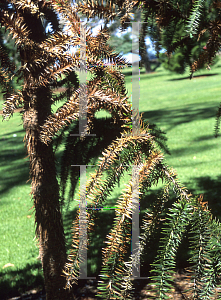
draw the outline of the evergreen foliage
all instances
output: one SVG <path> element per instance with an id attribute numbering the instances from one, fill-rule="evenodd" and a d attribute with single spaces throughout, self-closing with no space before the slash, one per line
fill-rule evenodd
<path id="1" fill-rule="evenodd" d="M 127 54 L 127 53 L 133 51 L 131 50 L 132 46 L 132 40 L 130 36 L 130 33 L 125 33 L 127 34 L 122 34 L 121 37 L 115 36 L 111 36 L 110 40 L 109 41 L 110 46 L 114 48 L 118 53 Z"/>
<path id="2" fill-rule="evenodd" d="M 191 39 L 194 36 L 192 35 L 197 33 L 197 31 L 200 21 L 200 17 L 201 19 L 202 14 L 201 10 L 203 5 L 205 1 L 203 0 L 199 0 L 194 2 L 193 9 L 188 21 L 187 27 L 187 31 L 189 34 Z"/>
<path id="3" fill-rule="evenodd" d="M 160 61 L 163 62 L 163 66 L 164 68 L 176 73 L 183 74 L 187 67 L 191 67 L 192 63 L 197 60 L 199 56 L 204 50 L 205 45 L 208 38 L 208 34 L 204 34 L 203 38 L 199 41 L 194 41 L 196 40 L 190 39 L 187 44 L 185 38 L 182 47 L 176 48 L 168 57 L 168 53 L 160 53 Z M 179 40 L 180 38 L 185 36 L 185 25 L 181 23 L 180 25 L 179 23 L 173 26 L 175 31 L 171 41 L 169 38 L 166 31 L 162 36 L 162 44 L 165 45 L 165 48 L 168 49 L 169 45 Z M 206 64 L 202 64 L 198 69 L 206 68 Z M 212 64 L 214 65 L 218 60 L 215 57 Z"/>

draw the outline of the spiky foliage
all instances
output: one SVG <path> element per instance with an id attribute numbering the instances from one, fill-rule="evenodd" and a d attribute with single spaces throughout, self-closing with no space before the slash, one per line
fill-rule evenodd
<path id="1" fill-rule="evenodd" d="M 188 47 L 185 50 L 186 61 L 185 65 L 190 65 L 192 74 L 197 70 L 206 64 L 209 66 L 213 61 L 215 54 L 220 48 L 219 31 L 220 9 L 220 5 L 215 1 L 165 1 L 158 1 L 152 0 L 150 1 L 140 1 L 139 4 L 142 5 L 142 10 L 144 19 L 148 20 L 148 30 L 144 33 L 141 32 L 141 40 L 143 39 L 142 35 L 149 33 L 156 45 L 156 50 L 163 48 L 166 48 L 168 56 L 169 57 L 177 52 L 175 51 Z M 192 48 L 198 46 L 199 49 L 197 55 L 200 57 L 193 59 L 193 55 L 191 54 Z M 205 51 L 201 50 L 206 44 Z M 134 7 L 138 6 L 137 2 Z M 185 30 L 180 30 L 185 27 Z M 176 34 L 180 31 L 180 34 Z"/>
<path id="2" fill-rule="evenodd" d="M 128 127 L 102 154 L 96 172 L 92 174 L 86 185 L 85 197 L 93 210 L 87 211 L 86 222 L 89 235 L 88 244 L 90 243 L 90 233 L 95 225 L 96 209 L 103 206 L 124 173 L 128 172 L 130 168 L 135 167 L 136 175 L 134 169 L 131 173 L 131 178 L 116 203 L 115 216 L 112 227 L 106 238 L 106 247 L 102 249 L 102 259 L 103 259 L 98 288 L 98 296 L 104 299 L 132 299 L 132 284 L 133 268 L 136 268 L 140 257 L 159 224 L 163 225 L 163 236 L 162 243 L 152 269 L 153 274 L 152 279 L 156 287 L 155 299 L 168 299 L 168 293 L 172 288 L 172 276 L 175 270 L 177 251 L 186 233 L 187 227 L 191 226 L 190 235 L 192 254 L 192 270 L 191 277 L 195 285 L 193 293 L 194 299 L 209 299 L 214 292 L 220 277 L 220 266 L 219 262 L 220 245 L 217 230 L 220 231 L 220 225 L 213 219 L 207 206 L 202 202 L 202 198 L 196 199 L 179 183 L 174 172 L 163 163 L 163 157 L 150 133 L 148 126 L 144 126 L 140 119 L 140 131 L 136 134 Z M 148 209 L 143 220 L 143 232 L 140 236 L 140 242 L 137 246 L 137 253 L 129 256 L 129 261 L 125 260 L 130 252 L 131 232 L 133 221 L 133 210 L 136 205 L 135 200 L 139 196 L 141 202 L 143 198 L 143 192 L 158 183 L 159 179 L 163 180 L 165 184 L 159 197 L 156 201 L 152 210 Z M 182 18 L 186 21 L 188 19 L 180 9 L 168 1 L 142 1 L 143 7 L 154 10 L 159 25 L 174 29 L 174 25 Z M 67 279 L 66 288 L 70 288 L 72 284 L 76 283 L 79 275 L 80 255 L 82 248 L 87 249 L 87 245 L 80 245 L 79 223 L 80 210 L 73 224 L 73 246 L 64 270 Z M 169 191 L 172 187 L 177 199 L 168 212 L 165 204 L 169 198 Z M 106 11 L 102 3 L 99 7 L 95 6 L 93 11 L 99 16 Z M 109 5 L 109 9 L 115 10 L 115 6 Z M 126 0 L 123 4 L 131 9 Z M 167 212 L 165 223 L 162 216 Z M 189 37 L 181 40 L 185 44 Z M 82 4 L 85 9 L 87 1 Z M 176 48 L 181 44 L 177 41 Z M 215 230 L 214 223 L 219 229 Z M 138 3 L 131 3 L 132 7 Z M 125 14 L 122 18 L 122 25 L 124 20 Z M 202 246 L 204 247 L 202 256 Z"/>
<path id="3" fill-rule="evenodd" d="M 64 232 L 62 221 L 61 208 L 53 145 L 51 139 L 57 131 L 76 120 L 79 116 L 79 93 L 87 93 L 90 100 L 88 104 L 88 128 L 85 129 L 85 133 L 91 129 L 95 112 L 103 108 L 110 111 L 115 122 L 124 122 L 128 120 L 130 113 L 130 104 L 125 101 L 126 94 L 123 84 L 115 84 L 123 82 L 123 77 L 119 71 L 114 68 L 104 66 L 103 62 L 104 58 L 119 65 L 126 64 L 107 44 L 108 34 L 103 30 L 95 37 L 91 35 L 90 30 L 81 25 L 81 21 L 77 13 L 77 9 L 68 1 L 40 1 L 12 0 L 1 3 L 0 17 L 1 27 L 9 32 L 17 47 L 21 61 L 21 65 L 17 70 L 11 62 L 6 48 L 1 42 L 1 83 L 4 88 L 5 101 L 3 110 L 5 119 L 11 117 L 16 108 L 22 108 L 23 125 L 26 131 L 25 142 L 30 162 L 30 175 L 32 182 L 32 195 L 34 202 L 36 227 L 36 231 L 39 241 L 40 256 L 43 268 L 47 295 L 47 299 L 68 299 L 70 295 L 64 290 L 64 277 L 61 277 L 64 264 L 66 260 L 66 254 Z M 92 78 L 89 83 L 89 90 L 86 89 L 85 83 L 80 85 L 78 72 L 83 68 L 92 74 Z M 11 84 L 13 77 L 21 79 L 22 83 L 20 90 L 14 91 Z M 54 115 L 52 112 L 52 105 L 60 100 L 66 102 Z M 65 92 L 55 93 L 58 88 L 65 86 Z M 71 53 L 70 46 L 78 48 L 75 53 Z M 50 23 L 52 28 L 47 31 L 45 26 Z M 63 23 L 58 23 L 60 18 Z M 66 31 L 61 29 L 66 27 Z"/>
<path id="4" fill-rule="evenodd" d="M 90 234 L 96 224 L 95 218 L 98 208 L 102 207 L 118 182 L 125 172 L 135 166 L 137 173 L 131 172 L 131 178 L 116 203 L 115 216 L 112 227 L 106 238 L 106 247 L 102 249 L 102 256 L 103 260 L 98 287 L 98 296 L 104 299 L 131 299 L 133 286 L 132 281 L 133 269 L 139 262 L 140 255 L 144 253 L 145 246 L 151 239 L 160 223 L 163 223 L 163 236 L 158 256 L 152 268 L 152 272 L 157 274 L 151 277 L 156 288 L 156 299 L 167 299 L 172 287 L 173 277 L 176 267 L 177 250 L 186 234 L 187 227 L 191 225 L 190 229 L 192 256 L 192 270 L 191 277 L 193 282 L 197 281 L 193 294 L 196 299 L 208 299 L 214 293 L 220 277 L 219 256 L 220 250 L 219 238 L 214 224 L 219 227 L 201 198 L 196 199 L 179 183 L 173 170 L 169 169 L 163 162 L 163 156 L 157 148 L 153 138 L 149 133 L 147 127 L 141 125 L 140 135 L 133 135 L 129 129 L 123 132 L 104 152 L 95 172 L 88 181 L 85 193 L 89 207 L 94 209 L 87 212 L 87 230 L 89 234 L 88 245 L 90 241 Z M 165 184 L 159 197 L 156 201 L 152 210 L 147 209 L 144 219 L 137 253 L 130 256 L 129 261 L 125 260 L 130 251 L 132 221 L 136 195 L 140 195 L 140 202 L 144 201 L 143 193 L 158 183 L 159 179 L 163 180 Z M 79 213 L 73 223 L 73 236 L 72 247 L 64 272 L 67 279 L 67 288 L 74 284 L 79 276 L 80 254 Z M 169 191 L 171 187 L 176 194 L 177 200 L 169 210 L 166 217 L 166 222 L 163 222 L 162 214 L 167 210 L 165 205 L 169 198 Z M 202 251 L 201 259 L 197 251 Z M 104 176 L 106 171 L 108 176 Z M 203 250 L 201 245 L 205 246 Z"/>
<path id="5" fill-rule="evenodd" d="M 188 21 L 187 30 L 188 34 L 189 33 L 191 39 L 194 36 L 192 35 L 197 33 L 197 28 L 199 25 L 200 20 L 201 16 L 201 14 L 200 10 L 201 10 L 204 3 L 204 0 L 199 0 L 194 2 L 193 9 Z"/>
<path id="6" fill-rule="evenodd" d="M 190 261 L 191 265 L 188 271 L 189 275 L 187 277 L 192 283 L 191 289 L 184 291 L 184 294 L 190 291 L 191 299 L 210 299 L 215 293 L 215 287 L 219 287 L 220 279 L 220 266 L 219 259 L 221 247 L 220 242 L 220 237 L 218 233 L 220 230 L 220 225 L 218 221 L 213 218 L 208 208 L 208 204 L 204 202 L 202 196 L 198 198 L 190 198 L 184 194 L 172 207 L 167 215 L 164 232 L 164 237 L 162 247 L 159 251 L 159 254 L 157 259 L 153 266 L 153 272 L 157 272 L 152 278 L 156 286 L 157 299 L 169 299 L 168 294 L 172 287 L 173 278 L 172 277 L 176 261 L 175 260 L 178 248 L 181 242 L 183 236 L 186 232 L 188 226 L 188 234 L 190 237 L 190 249 L 192 249 Z"/>
<path id="7" fill-rule="evenodd" d="M 194 210 L 192 218 L 191 231 L 191 239 L 192 257 L 191 259 L 193 276 L 194 280 L 193 291 L 193 295 L 194 299 L 211 299 L 211 296 L 214 296 L 215 291 L 214 287 L 216 286 L 220 279 L 220 265 L 219 261 L 220 257 L 220 225 L 218 221 L 212 219 L 212 216 L 208 209 L 208 205 L 205 201 L 204 203 L 202 195 L 195 203 Z"/>

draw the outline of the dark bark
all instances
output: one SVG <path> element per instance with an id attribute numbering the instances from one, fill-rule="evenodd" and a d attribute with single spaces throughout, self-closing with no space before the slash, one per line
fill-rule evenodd
<path id="1" fill-rule="evenodd" d="M 62 270 L 66 261 L 66 253 L 64 232 L 59 200 L 59 189 L 58 182 L 56 177 L 55 160 L 52 144 L 47 146 L 40 141 L 39 137 L 40 127 L 51 112 L 51 99 L 50 90 L 46 87 L 42 87 L 37 89 L 36 93 L 31 95 L 25 95 L 25 111 L 23 117 L 23 122 L 26 133 L 26 142 L 30 163 L 30 175 L 32 182 L 32 195 L 34 202 L 35 212 L 36 232 L 39 239 L 39 251 L 42 264 L 44 277 L 47 300 L 53 300 L 70 299 L 68 292 L 64 290 L 65 284 L 65 277 L 62 276 Z"/>
<path id="2" fill-rule="evenodd" d="M 23 124 L 26 131 L 25 139 L 30 163 L 30 176 L 32 183 L 32 195 L 34 202 L 35 214 L 36 232 L 39 242 L 39 252 L 42 264 L 45 286 L 47 300 L 61 300 L 72 299 L 65 288 L 65 278 L 62 271 L 66 262 L 66 249 L 65 240 L 62 217 L 59 199 L 59 187 L 56 175 L 55 158 L 52 143 L 47 146 L 41 142 L 39 136 L 40 132 L 40 128 L 51 113 L 51 92 L 49 86 L 38 86 L 38 79 L 44 69 L 44 66 L 30 70 L 32 72 L 24 70 L 24 82 L 23 86 L 24 102 L 24 107 Z M 31 66 L 35 51 L 39 51 L 37 45 L 46 39 L 45 29 L 38 15 L 31 14 L 28 10 L 20 12 L 29 30 L 29 37 L 35 44 L 34 46 L 29 44 L 25 47 L 20 49 L 20 53 L 22 65 L 26 63 Z M 41 6 L 41 2 L 37 3 Z"/>

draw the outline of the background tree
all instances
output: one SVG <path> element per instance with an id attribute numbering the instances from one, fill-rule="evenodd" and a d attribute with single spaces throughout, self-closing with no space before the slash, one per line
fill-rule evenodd
<path id="1" fill-rule="evenodd" d="M 152 23 L 154 28 L 154 23 L 160 29 L 157 40 L 160 45 L 166 48 L 168 56 L 172 55 L 174 53 L 179 49 L 180 52 L 183 51 L 183 57 L 185 57 L 185 64 L 190 65 L 191 73 L 193 73 L 205 64 L 211 64 L 214 58 L 216 53 L 220 47 L 218 35 L 220 8 L 216 1 L 198 1 L 192 2 L 192 1 L 184 3 L 182 1 L 176 2 L 171 0 L 167 5 L 163 5 L 163 2 L 158 3 L 155 1 L 144 1 L 143 4 L 144 14 L 152 18 Z M 198 58 L 196 60 L 194 56 L 198 54 Z M 203 45 L 207 45 L 203 50 Z M 199 49 L 196 51 L 196 46 Z"/>
<path id="2" fill-rule="evenodd" d="M 123 34 L 119 37 L 115 35 L 112 35 L 109 40 L 109 45 L 115 49 L 117 53 L 127 54 L 127 53 L 131 52 L 131 50 L 132 40 L 130 36 L 131 35 L 128 31 L 128 33 Z"/>
<path id="3" fill-rule="evenodd" d="M 192 39 L 187 43 L 186 43 L 181 47 L 179 47 L 174 51 L 168 55 L 168 53 L 160 53 L 159 56 L 164 68 L 176 73 L 183 74 L 188 66 L 190 68 L 194 61 L 196 61 L 201 53 L 206 49 L 206 42 L 208 41 L 209 35 L 208 33 L 205 33 L 200 40 L 200 41 Z M 162 39 L 161 43 L 164 48 L 170 49 L 170 45 L 177 42 L 180 38 L 184 37 L 187 33 L 186 25 L 183 21 L 174 25 L 174 32 L 173 37 L 169 38 L 166 28 L 162 35 Z M 206 68 L 208 66 L 205 64 L 201 64 L 198 69 Z M 218 61 L 214 58 L 213 65 Z"/>
<path id="4" fill-rule="evenodd" d="M 112 22 L 108 28 L 107 23 L 107 19 L 105 23 L 107 28 L 111 35 L 110 40 L 107 42 L 119 53 L 127 54 L 128 52 L 132 52 L 132 44 L 131 33 L 124 33 L 124 29 L 122 28 L 121 27 L 120 19 L 117 19 Z M 148 46 L 146 45 L 146 41 L 145 41 L 148 36 L 150 36 L 150 31 L 142 34 L 139 43 L 140 48 L 141 64 L 145 69 L 145 73 L 149 73 L 156 69 L 159 65 L 157 62 L 157 66 L 152 66 L 153 63 L 151 59 L 150 54 L 148 51 Z M 132 15 L 133 13 L 133 19 L 137 19 L 140 15 L 140 11 L 137 12 L 134 8 Z M 121 35 L 120 37 L 116 36 L 117 31 L 119 34 L 119 29 L 121 29 Z M 128 28 L 131 28 L 131 24 L 132 23 L 128 24 Z M 143 25 L 141 29 L 141 30 L 145 30 L 144 29 Z"/>

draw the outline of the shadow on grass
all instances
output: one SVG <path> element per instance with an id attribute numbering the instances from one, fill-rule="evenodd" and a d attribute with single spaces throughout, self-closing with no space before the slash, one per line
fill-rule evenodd
<path id="1" fill-rule="evenodd" d="M 154 71 L 150 73 L 146 73 L 145 70 L 141 70 L 140 73 L 141 74 L 145 75 L 149 77 L 154 78 L 164 76 L 166 75 L 160 70 L 152 70 Z M 125 76 L 126 77 L 131 77 L 132 75 L 132 66 L 131 68 L 123 71 L 123 73 Z"/>
<path id="2" fill-rule="evenodd" d="M 198 107 L 200 106 L 194 104 L 183 106 L 178 109 L 167 109 L 165 108 L 157 110 L 145 111 L 143 114 L 143 118 L 150 122 L 157 123 L 160 119 L 161 125 L 161 126 L 166 125 L 171 125 L 166 129 L 169 130 L 179 125 L 198 120 L 203 120 L 209 118 L 213 118 L 215 119 L 217 108 L 217 102 L 212 102 L 208 103 L 208 107 L 207 108 L 205 103 L 203 106 L 205 107 Z"/>
<path id="3" fill-rule="evenodd" d="M 208 202 L 208 205 L 211 210 L 212 214 L 216 217 L 221 221 L 221 175 L 215 179 L 208 176 L 198 177 L 199 178 L 194 178 L 195 184 L 195 188 L 193 189 L 193 193 L 196 193 L 196 191 L 200 191 L 202 192 L 204 201 Z"/>
<path id="4" fill-rule="evenodd" d="M 189 154 L 189 153 L 193 153 L 193 149 L 195 149 L 195 154 L 200 157 L 203 153 L 204 151 L 208 151 L 208 145 L 197 145 L 196 141 L 195 140 L 193 144 L 192 142 L 185 147 L 181 147 L 177 149 L 171 150 L 171 153 L 172 157 L 177 158 L 182 157 Z M 190 164 L 192 168 L 198 167 L 197 166 L 202 164 L 202 162 L 198 162 L 195 160 L 193 161 L 185 163 L 187 164 L 182 164 L 182 166 L 190 166 Z M 218 145 L 210 145 L 210 150 L 211 150 L 218 147 Z M 211 161 L 213 161 L 216 159 L 213 157 L 211 157 Z M 211 136 L 211 139 L 215 137 Z"/>
<path id="5" fill-rule="evenodd" d="M 220 75 L 219 73 L 207 73 L 205 74 L 193 75 L 193 78 L 192 79 L 204 77 L 206 77 Z M 185 77 L 187 76 L 180 78 L 167 79 L 169 80 L 167 81 L 176 81 L 189 79 L 190 81 L 190 76 Z"/>
<path id="6" fill-rule="evenodd" d="M 29 289 L 29 290 L 32 289 L 36 288 L 41 289 L 44 287 L 44 283 L 41 268 L 41 266 L 40 261 L 39 263 L 29 264 L 27 264 L 25 268 L 18 270 L 12 270 L 8 269 L 0 272 L 0 291 L 1 299 L 4 300 L 9 298 L 10 297 L 20 296 Z"/>
<path id="7" fill-rule="evenodd" d="M 26 156 L 26 150 L 24 147 L 23 138 L 24 130 L 20 130 L 18 131 L 14 131 L 7 134 L 3 134 L 0 139 L 1 143 L 0 160 L 1 173 L 0 171 L 0 180 L 1 184 L 0 189 L 0 194 L 8 191 L 15 186 L 23 185 L 28 180 L 29 176 L 29 162 Z"/>

